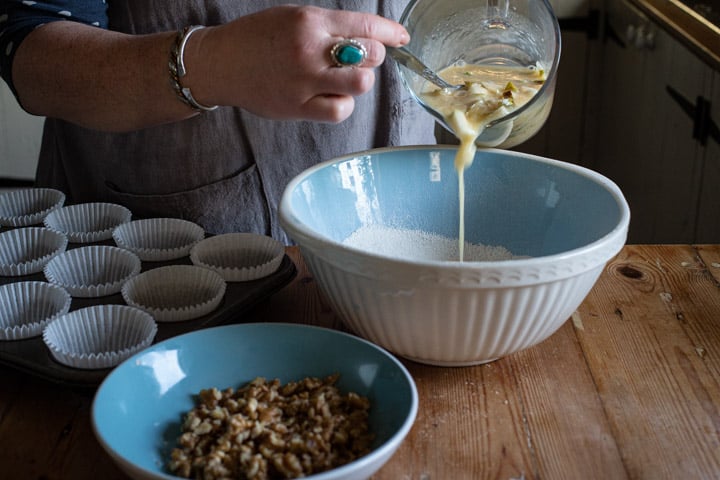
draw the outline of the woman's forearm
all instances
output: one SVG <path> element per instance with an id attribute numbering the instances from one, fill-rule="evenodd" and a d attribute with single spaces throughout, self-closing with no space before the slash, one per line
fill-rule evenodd
<path id="1" fill-rule="evenodd" d="M 202 105 L 218 105 L 238 107 L 268 118 L 339 122 L 348 117 L 354 109 L 354 97 L 368 92 L 374 84 L 374 69 L 384 61 L 386 45 L 400 46 L 410 40 L 405 29 L 395 22 L 372 14 L 306 7 L 285 6 L 272 8 L 238 18 L 226 24 L 201 29 L 192 34 L 186 45 L 184 59 L 187 72 L 181 85 L 190 89 L 195 100 Z M 16 52 L 13 64 L 13 80 L 20 102 L 27 111 L 39 115 L 59 118 L 90 128 L 115 131 L 133 130 L 184 119 L 199 113 L 180 100 L 170 81 L 168 63 L 178 32 L 167 32 L 148 35 L 128 35 L 67 21 L 58 21 L 39 27 L 27 36 Z M 356 38 L 368 52 L 360 67 L 336 68 L 330 55 L 332 46 L 347 37 Z"/>
<path id="2" fill-rule="evenodd" d="M 50 23 L 38 28 L 27 37 L 16 53 L 13 65 L 13 79 L 21 104 L 28 112 L 38 115 L 60 118 L 94 129 L 116 131 L 132 130 L 183 119 L 196 114 L 193 110 L 178 100 L 171 86 L 168 68 L 169 55 L 177 33 L 170 32 L 139 36 L 123 34 L 68 21 Z"/>

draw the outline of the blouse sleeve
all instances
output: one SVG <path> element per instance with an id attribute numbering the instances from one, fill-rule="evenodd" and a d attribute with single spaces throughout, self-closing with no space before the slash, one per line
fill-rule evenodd
<path id="1" fill-rule="evenodd" d="M 17 95 L 12 79 L 12 66 L 14 55 L 21 43 L 33 29 L 50 22 L 64 20 L 76 21 L 101 28 L 107 28 L 108 24 L 106 0 L 51 0 L 41 1 L 19 0 L 0 0 L 0 75 L 9 86 L 13 93 Z"/>

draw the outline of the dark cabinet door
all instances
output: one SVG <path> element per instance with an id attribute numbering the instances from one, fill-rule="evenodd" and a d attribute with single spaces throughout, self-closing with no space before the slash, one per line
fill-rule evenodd
<path id="1" fill-rule="evenodd" d="M 709 68 L 681 44 L 623 0 L 611 0 L 608 5 L 602 75 L 602 96 L 600 104 L 596 155 L 593 167 L 616 182 L 627 197 L 632 213 L 629 243 L 686 243 L 695 241 L 703 164 L 704 148 L 693 135 L 695 119 L 686 113 L 687 106 L 676 100 L 680 97 L 694 103 L 697 97 L 707 90 Z"/>

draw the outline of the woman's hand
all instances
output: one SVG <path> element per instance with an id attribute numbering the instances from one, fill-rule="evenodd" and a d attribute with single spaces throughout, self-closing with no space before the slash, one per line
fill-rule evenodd
<path id="1" fill-rule="evenodd" d="M 188 72 L 182 83 L 190 87 L 196 99 L 201 103 L 238 106 L 260 116 L 277 119 L 302 119 L 330 122 L 339 122 L 349 117 L 354 108 L 354 97 L 366 93 L 373 87 L 375 78 L 373 69 L 381 64 L 385 57 L 385 45 L 400 46 L 410 41 L 406 30 L 398 23 L 372 14 L 324 9 L 313 7 L 284 6 L 269 9 L 243 17 L 224 25 L 200 30 L 191 37 L 185 50 L 185 62 Z M 336 67 L 330 54 L 333 44 L 348 38 L 355 39 L 365 47 L 367 54 L 361 65 L 356 67 Z"/>
<path id="2" fill-rule="evenodd" d="M 354 110 L 354 97 L 370 91 L 374 83 L 374 69 L 384 61 L 384 44 L 398 46 L 410 40 L 406 30 L 396 22 L 372 14 L 308 7 L 282 6 L 241 17 L 224 25 L 197 30 L 187 41 L 184 57 L 187 75 L 182 78 L 182 85 L 191 89 L 194 98 L 201 104 L 239 107 L 261 116 L 276 119 L 301 119 L 340 123 Z M 57 21 L 36 28 L 18 48 L 13 64 L 13 79 L 22 105 L 29 113 L 62 119 L 93 129 L 112 131 L 129 131 L 182 120 L 198 114 L 180 100 L 170 84 L 168 60 L 178 32 L 162 32 L 144 35 L 131 35 L 102 29 L 75 22 Z M 368 55 L 359 67 L 334 67 L 330 52 L 333 45 L 346 38 L 354 38 L 365 47 Z"/>

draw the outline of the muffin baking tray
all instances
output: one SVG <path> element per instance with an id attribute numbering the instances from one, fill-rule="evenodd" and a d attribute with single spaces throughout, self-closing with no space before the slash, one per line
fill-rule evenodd
<path id="1" fill-rule="evenodd" d="M 194 319 L 176 322 L 157 322 L 157 332 L 154 343 L 177 335 L 212 326 L 243 322 L 242 315 L 259 302 L 267 298 L 290 282 L 296 274 L 295 266 L 288 256 L 284 255 L 278 267 L 271 274 L 254 280 L 239 282 L 228 282 L 225 293 L 218 307 L 210 313 Z M 110 368 L 92 370 L 69 367 L 55 361 L 40 335 L 29 339 L 6 341 L 0 341 L 0 363 L 36 376 L 59 383 L 75 387 L 96 387 L 112 369 Z M 108 296 L 91 298 L 72 297 L 70 311 L 95 305 L 114 304 L 127 305 L 120 292 Z M 146 262 L 141 262 L 141 273 L 162 266 L 175 265 L 193 265 L 188 255 L 174 260 Z M 0 285 L 17 282 L 32 281 L 48 281 L 42 272 L 16 276 L 0 276 Z M 116 245 L 112 240 L 104 240 L 91 245 Z M 85 246 L 89 244 L 69 243 L 66 250 Z M 0 232 L 7 231 L 8 227 L 1 227 Z"/>

